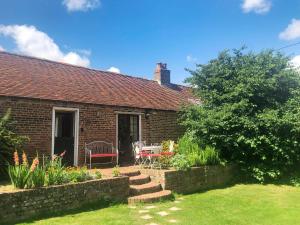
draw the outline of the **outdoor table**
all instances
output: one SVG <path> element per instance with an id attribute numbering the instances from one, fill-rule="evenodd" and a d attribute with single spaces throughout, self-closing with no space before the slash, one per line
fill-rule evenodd
<path id="1" fill-rule="evenodd" d="M 158 159 L 161 155 L 160 153 L 162 150 L 162 146 L 143 146 L 142 149 L 141 153 L 144 157 L 148 157 L 149 165 L 152 167 L 154 163 L 158 163 Z"/>

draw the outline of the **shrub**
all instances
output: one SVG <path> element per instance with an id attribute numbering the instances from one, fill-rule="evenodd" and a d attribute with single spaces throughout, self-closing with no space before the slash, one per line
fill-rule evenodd
<path id="1" fill-rule="evenodd" d="M 176 155 L 172 157 L 171 161 L 171 165 L 177 170 L 180 170 L 185 171 L 189 170 L 191 166 L 190 165 L 188 160 L 186 156 L 182 154 L 176 154 Z"/>
<path id="2" fill-rule="evenodd" d="M 35 187 L 35 188 L 39 187 L 43 187 L 45 185 L 46 177 L 46 173 L 44 168 L 38 165 L 37 165 L 35 169 L 32 172 L 28 183 L 28 187 L 31 188 Z"/>
<path id="3" fill-rule="evenodd" d="M 7 169 L 7 165 L 11 163 L 11 160 L 13 153 L 14 150 L 19 148 L 29 139 L 26 137 L 17 135 L 14 131 L 14 123 L 11 119 L 11 111 L 12 110 L 8 109 L 4 116 L 0 119 L 0 179 L 6 176 L 1 176 L 7 174 L 6 167 Z"/>
<path id="4" fill-rule="evenodd" d="M 67 171 L 66 176 L 68 181 L 73 183 L 86 181 L 87 180 L 91 180 L 92 178 L 91 174 L 88 171 L 86 167 L 78 167 L 76 168 L 68 168 Z"/>
<path id="5" fill-rule="evenodd" d="M 257 54 L 251 52 L 246 53 L 242 50 L 234 50 L 233 52 L 225 51 L 205 65 L 197 65 L 197 69 L 191 72 L 191 77 L 187 80 L 194 88 L 195 95 L 201 99 L 201 105 L 195 105 L 184 108 L 182 112 L 181 123 L 188 131 L 193 133 L 204 145 L 210 145 L 220 150 L 220 156 L 228 161 L 236 162 L 253 177 L 262 182 L 277 179 L 300 162 L 300 80 L 299 71 L 293 69 L 290 65 L 290 59 L 280 53 L 272 51 L 264 51 Z"/>
<path id="6" fill-rule="evenodd" d="M 118 165 L 114 167 L 112 171 L 113 178 L 114 177 L 119 177 L 120 175 L 120 170 Z"/>
<path id="7" fill-rule="evenodd" d="M 102 173 L 101 172 L 97 170 L 95 173 L 96 180 L 97 179 L 101 179 L 102 177 Z"/>

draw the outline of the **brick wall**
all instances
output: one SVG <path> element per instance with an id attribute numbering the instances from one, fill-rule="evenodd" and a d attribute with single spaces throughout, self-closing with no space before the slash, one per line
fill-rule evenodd
<path id="1" fill-rule="evenodd" d="M 57 212 L 63 211 L 65 210 L 78 208 L 84 204 L 96 202 L 103 200 L 103 199 L 113 201 L 125 201 L 129 194 L 129 177 L 120 177 L 118 178 L 114 178 L 98 180 L 88 181 L 80 183 L 60 185 L 28 190 L 20 190 L 16 192 L 4 193 L 0 193 L 0 224 L 4 224 L 10 222 L 23 220 L 42 213 Z"/>
<path id="2" fill-rule="evenodd" d="M 167 170 L 160 170 L 158 171 L 154 170 L 142 169 L 141 172 L 150 176 L 151 176 L 151 179 L 161 184 L 164 189 L 173 191 L 177 193 L 191 193 L 207 189 L 221 187 L 234 181 L 235 177 L 239 170 L 236 165 L 229 165 L 225 166 L 210 166 L 194 167 L 187 171 Z"/>
<path id="3" fill-rule="evenodd" d="M 116 111 L 132 111 L 142 113 L 142 137 L 148 144 L 160 142 L 167 139 L 171 139 L 176 140 L 179 136 L 183 134 L 183 129 L 177 123 L 177 113 L 173 111 L 167 111 L 149 110 L 120 107 L 104 106 L 88 104 L 69 103 L 63 102 L 27 99 L 23 98 L 0 97 L 0 116 L 2 116 L 8 108 L 12 108 L 12 117 L 16 122 L 15 126 L 17 134 L 29 136 L 30 140 L 24 149 L 28 153 L 35 154 L 37 150 L 41 154 L 51 154 L 52 136 L 52 111 L 53 107 L 60 107 L 79 108 L 79 163 L 83 163 L 84 159 L 84 144 L 92 141 L 99 140 L 116 143 Z"/>

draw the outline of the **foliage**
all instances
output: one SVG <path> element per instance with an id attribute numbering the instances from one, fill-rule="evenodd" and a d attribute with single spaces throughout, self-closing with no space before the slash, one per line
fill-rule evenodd
<path id="1" fill-rule="evenodd" d="M 184 136 L 179 139 L 178 144 L 178 153 L 186 155 L 190 165 L 193 166 L 214 165 L 220 164 L 221 162 L 219 155 L 219 153 L 215 148 L 210 146 L 206 146 L 204 149 L 200 148 L 195 139 L 190 133 L 186 133 Z"/>
<path id="2" fill-rule="evenodd" d="M 219 54 L 218 58 L 211 60 L 207 65 L 198 65 L 195 71 L 190 70 L 191 76 L 187 81 L 195 88 L 195 95 L 201 99 L 202 104 L 184 107 L 181 118 L 182 125 L 205 145 L 210 145 L 220 150 L 221 157 L 238 163 L 256 179 L 262 182 L 278 178 L 281 174 L 287 171 L 300 160 L 300 74 L 290 66 L 288 57 L 273 51 L 264 51 L 256 54 L 242 50 L 225 51 Z"/>
<path id="3" fill-rule="evenodd" d="M 86 181 L 87 180 L 91 180 L 92 178 L 91 174 L 88 172 L 87 167 L 78 167 L 76 168 L 67 168 L 67 173 L 66 173 L 68 181 L 73 183 Z"/>
<path id="4" fill-rule="evenodd" d="M 46 177 L 46 172 L 44 168 L 42 166 L 38 165 L 36 167 L 32 172 L 28 183 L 28 187 L 32 188 L 43 187 L 45 185 Z"/>
<path id="5" fill-rule="evenodd" d="M 19 156 L 17 151 L 15 151 L 14 154 L 14 165 L 9 165 L 8 167 L 8 171 L 11 182 L 15 188 L 22 188 L 20 189 L 26 188 L 24 187 L 30 188 L 34 185 L 40 185 L 38 178 L 39 174 L 35 171 L 39 163 L 38 159 L 36 157 L 33 161 L 31 166 L 29 168 L 27 157 L 25 153 L 23 153 L 22 158 L 22 163 L 20 163 Z"/>
<path id="6" fill-rule="evenodd" d="M 46 179 L 46 183 L 48 186 L 51 185 L 58 185 L 67 182 L 66 174 L 64 166 L 62 164 L 62 156 L 58 156 L 54 155 L 54 157 L 46 163 L 45 168 L 46 166 L 46 175 L 47 173 Z"/>
<path id="7" fill-rule="evenodd" d="M 171 164 L 176 170 L 180 170 L 185 171 L 189 170 L 191 166 L 189 163 L 188 158 L 183 154 L 179 154 L 179 153 L 174 156 L 173 156 L 171 160 Z"/>
<path id="8" fill-rule="evenodd" d="M 8 165 L 8 164 L 11 160 L 13 151 L 16 149 L 20 148 L 24 143 L 24 142 L 28 140 L 26 137 L 17 135 L 14 131 L 13 127 L 14 123 L 11 119 L 11 109 L 8 109 L 4 116 L 0 119 L 0 176 L 5 173 L 5 168 L 7 168 L 7 166 L 2 166 L 4 165 Z"/>
<path id="9" fill-rule="evenodd" d="M 113 177 L 117 177 L 120 176 L 120 170 L 118 165 L 117 165 L 113 168 L 112 173 Z"/>
<path id="10" fill-rule="evenodd" d="M 173 141 L 171 140 L 167 140 L 162 142 L 162 152 L 172 152 L 176 153 L 178 145 Z M 171 166 L 171 161 L 172 155 L 163 155 L 159 157 L 159 161 L 161 166 L 165 168 L 167 168 Z"/>
<path id="11" fill-rule="evenodd" d="M 95 173 L 96 179 L 101 179 L 102 178 L 102 174 L 98 169 Z"/>

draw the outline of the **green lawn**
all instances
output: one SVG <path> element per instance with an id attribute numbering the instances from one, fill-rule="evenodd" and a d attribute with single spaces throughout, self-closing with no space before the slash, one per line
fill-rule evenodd
<path id="1" fill-rule="evenodd" d="M 87 208 L 85 210 L 74 212 L 69 215 L 62 215 L 50 218 L 27 222 L 21 224 L 29 224 L 33 223 L 42 225 L 47 224 L 51 225 L 60 224 L 70 224 L 77 225 L 87 224 L 108 225 L 112 224 L 131 225 L 162 224 L 183 224 L 187 225 L 212 224 L 248 224 L 268 224 L 272 225 L 281 224 L 285 225 L 292 224 L 300 224 L 300 188 L 288 186 L 264 185 L 235 185 L 235 186 L 222 189 L 218 189 L 205 192 L 182 196 L 176 196 L 176 202 L 164 202 L 150 205 L 156 208 L 147 209 L 147 205 L 140 205 L 135 208 L 131 208 L 126 205 L 118 205 L 100 209 L 91 210 Z M 153 217 L 147 220 L 140 218 L 146 215 Z M 165 216 L 161 216 L 156 213 L 163 212 L 169 213 Z M 169 209 L 175 206 L 179 211 L 173 211 Z M 148 212 L 143 212 L 139 213 L 139 210 L 148 210 Z"/>

